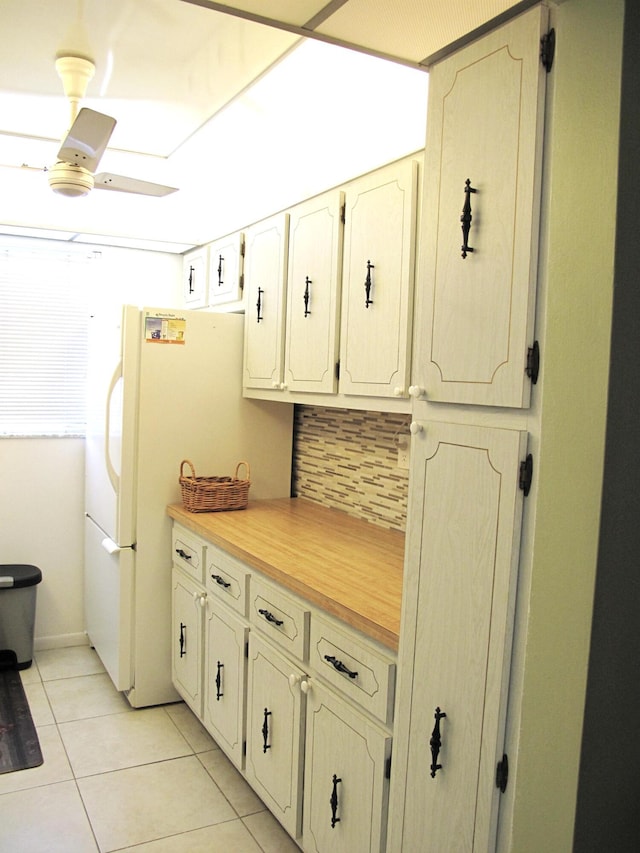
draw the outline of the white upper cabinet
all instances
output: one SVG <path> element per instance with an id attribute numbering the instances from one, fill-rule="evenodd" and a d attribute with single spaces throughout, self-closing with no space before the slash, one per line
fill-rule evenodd
<path id="1" fill-rule="evenodd" d="M 288 245 L 289 214 L 278 214 L 251 227 L 246 233 L 245 264 L 246 313 L 245 318 L 244 367 L 243 386 L 249 388 L 283 390 L 284 352 L 284 322 Z"/>
<path id="2" fill-rule="evenodd" d="M 208 305 L 216 307 L 224 305 L 242 303 L 243 287 L 244 235 L 240 232 L 215 241 L 209 245 L 209 269 L 208 280 L 209 284 Z"/>
<path id="3" fill-rule="evenodd" d="M 409 160 L 393 164 L 364 177 L 349 187 L 346 197 L 344 263 L 340 359 L 340 391 L 345 394 L 397 397 L 407 395 L 410 364 L 416 229 L 417 162 Z"/>
<path id="4" fill-rule="evenodd" d="M 425 156 L 424 208 L 418 292 L 422 295 L 414 382 L 428 400 L 510 407 L 528 407 L 532 382 L 527 374 L 528 349 L 532 348 L 537 270 L 541 163 L 546 72 L 540 60 L 540 40 L 546 29 L 547 9 L 538 6 L 430 68 L 427 140 Z"/>
<path id="5" fill-rule="evenodd" d="M 206 306 L 208 297 L 208 247 L 204 246 L 194 250 L 184 255 L 183 262 L 183 293 L 184 305 L 189 308 L 197 308 Z"/>
<path id="6" fill-rule="evenodd" d="M 343 232 L 343 214 L 344 194 L 337 189 L 295 207 L 290 212 L 288 285 L 286 331 L 285 384 L 289 391 L 335 393 L 337 389 L 336 365 L 338 358 L 338 339 Z"/>

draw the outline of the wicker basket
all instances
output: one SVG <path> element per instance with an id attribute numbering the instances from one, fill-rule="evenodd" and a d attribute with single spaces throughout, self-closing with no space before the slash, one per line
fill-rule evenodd
<path id="1" fill-rule="evenodd" d="M 192 462 L 188 460 L 182 460 L 180 467 L 179 483 L 182 491 L 182 498 L 185 509 L 191 512 L 210 512 L 246 509 L 248 501 L 248 493 L 250 485 L 250 470 L 248 462 L 241 462 L 237 464 L 234 477 L 197 477 Z M 238 479 L 238 473 L 241 466 L 246 466 L 246 479 Z M 191 476 L 184 476 L 183 471 L 185 464 L 191 469 Z"/>

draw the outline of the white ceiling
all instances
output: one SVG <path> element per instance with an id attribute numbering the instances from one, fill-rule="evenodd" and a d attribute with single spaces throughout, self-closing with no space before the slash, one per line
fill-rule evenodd
<path id="1" fill-rule="evenodd" d="M 36 225 L 64 236 L 78 233 L 172 243 L 175 252 L 221 235 L 217 229 L 239 227 L 290 203 L 423 146 L 428 76 L 419 64 L 514 5 L 513 0 L 236 0 L 230 5 L 194 0 L 1 0 L 0 65 L 0 224 L 5 232 Z M 115 117 L 118 123 L 99 169 L 181 187 L 179 192 L 160 200 L 94 190 L 85 200 L 54 196 L 41 169 L 52 164 L 69 123 L 69 110 L 54 66 L 56 54 L 90 55 L 97 67 L 84 104 Z M 358 53 L 337 45 L 358 46 Z"/>

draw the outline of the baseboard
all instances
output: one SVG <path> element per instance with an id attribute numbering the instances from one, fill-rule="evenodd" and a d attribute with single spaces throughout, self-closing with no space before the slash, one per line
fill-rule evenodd
<path id="1" fill-rule="evenodd" d="M 89 641 L 86 632 L 79 632 L 79 633 L 39 637 L 34 638 L 34 650 L 37 651 L 60 648 L 84 645 L 88 645 Z"/>

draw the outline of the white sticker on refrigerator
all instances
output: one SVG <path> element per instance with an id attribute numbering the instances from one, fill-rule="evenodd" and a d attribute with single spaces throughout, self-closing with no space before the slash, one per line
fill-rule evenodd
<path id="1" fill-rule="evenodd" d="M 145 316 L 145 341 L 149 343 L 157 343 L 184 344 L 186 335 L 186 318 L 154 316 Z"/>

